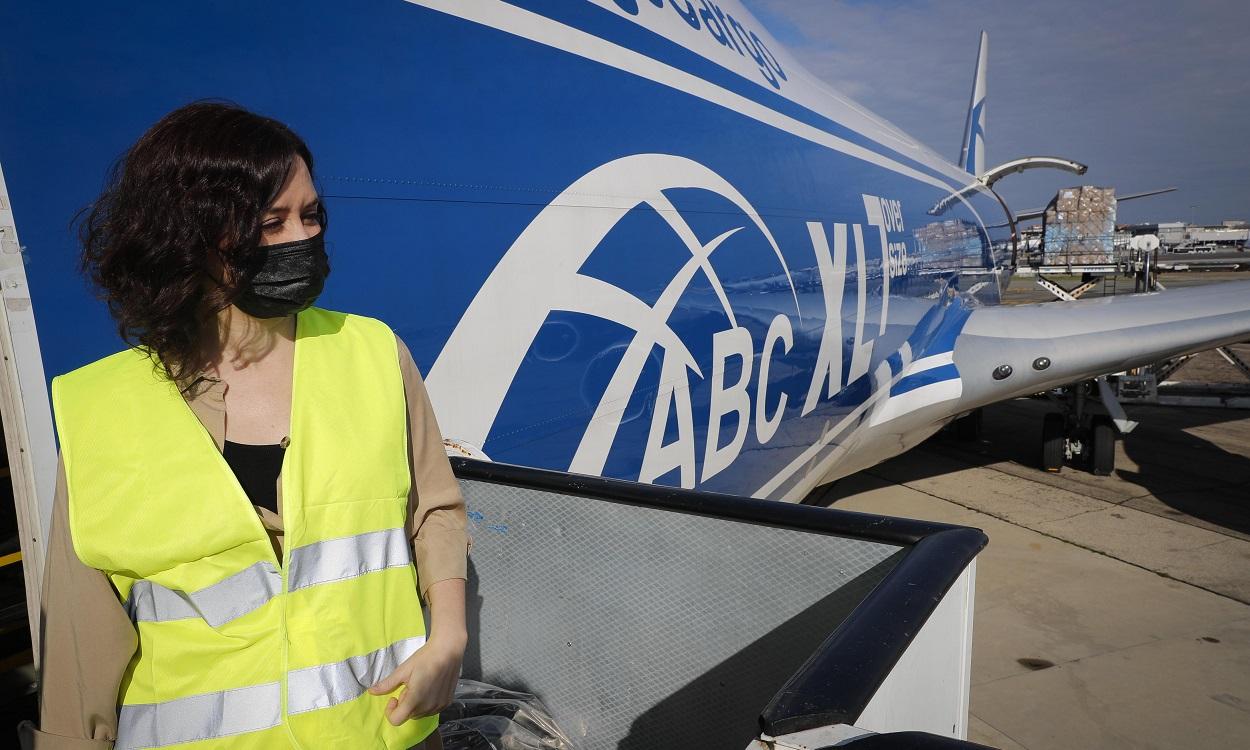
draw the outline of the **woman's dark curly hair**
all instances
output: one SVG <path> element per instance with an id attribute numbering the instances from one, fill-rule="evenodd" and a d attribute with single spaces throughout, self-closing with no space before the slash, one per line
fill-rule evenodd
<path id="1" fill-rule="evenodd" d="M 239 291 L 239 283 L 255 273 L 264 257 L 259 247 L 263 214 L 277 196 L 297 158 L 302 159 L 312 175 L 313 159 L 304 141 L 282 123 L 228 103 L 198 102 L 176 109 L 154 124 L 114 165 L 102 194 L 85 212 L 79 227 L 82 271 L 97 285 L 125 342 L 152 352 L 170 379 L 180 383 L 190 380 L 210 362 L 217 312 L 229 306 Z"/>

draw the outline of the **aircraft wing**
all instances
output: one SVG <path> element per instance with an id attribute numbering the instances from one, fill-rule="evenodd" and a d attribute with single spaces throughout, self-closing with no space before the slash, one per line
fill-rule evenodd
<path id="1" fill-rule="evenodd" d="M 1074 301 L 978 308 L 971 314 L 954 348 L 954 360 L 964 384 L 958 410 L 962 411 L 1176 356 L 1250 339 L 1250 280 L 1208 286 Z M 1011 368 L 1011 374 L 998 380 L 994 373 L 1004 365 Z M 1050 362 L 1042 369 L 1039 358 Z"/>

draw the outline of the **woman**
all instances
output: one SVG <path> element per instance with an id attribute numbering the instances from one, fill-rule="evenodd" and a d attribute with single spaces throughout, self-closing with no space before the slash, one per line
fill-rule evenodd
<path id="1" fill-rule="evenodd" d="M 127 153 L 83 225 L 83 262 L 131 348 L 54 380 L 53 399 L 62 453 L 45 581 L 40 730 L 26 725 L 27 740 L 39 748 L 221 747 L 438 747 L 435 714 L 451 700 L 464 650 L 465 513 L 420 376 L 406 347 L 379 321 L 310 307 L 329 271 L 323 244 L 326 216 L 312 182 L 313 158 L 299 137 L 279 122 L 225 104 L 197 103 L 178 109 L 157 122 Z M 426 638 L 417 589 L 430 609 L 430 633 Z"/>

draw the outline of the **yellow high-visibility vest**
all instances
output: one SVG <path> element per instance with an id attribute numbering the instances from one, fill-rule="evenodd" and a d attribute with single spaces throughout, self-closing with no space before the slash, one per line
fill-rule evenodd
<path id="1" fill-rule="evenodd" d="M 282 468 L 284 552 L 280 563 L 253 506 L 211 438 L 177 390 L 144 353 L 128 349 L 53 380 L 52 393 L 68 487 L 68 518 L 75 551 L 85 564 L 107 573 L 136 625 L 140 644 L 124 676 L 120 697 L 118 750 L 145 748 L 409 748 L 437 728 L 437 716 L 392 726 L 385 717 L 387 698 L 366 691 L 425 643 L 425 632 L 405 525 L 410 484 L 405 397 L 394 333 L 378 320 L 310 308 L 297 317 L 290 437 Z"/>

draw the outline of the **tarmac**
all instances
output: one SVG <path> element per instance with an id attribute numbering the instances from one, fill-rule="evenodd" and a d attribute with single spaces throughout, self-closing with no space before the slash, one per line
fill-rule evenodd
<path id="1" fill-rule="evenodd" d="M 1050 407 L 1044 400 L 1022 399 L 986 408 L 982 440 L 963 444 L 945 432 L 906 454 L 836 483 L 821 500 L 840 508 L 962 524 L 985 529 L 991 542 L 978 558 L 969 739 L 1005 750 L 1065 748 L 1250 748 L 1250 410 L 1127 405 L 1128 416 L 1141 424 L 1117 444 L 1117 470 L 1103 478 L 1073 466 L 1052 474 L 1039 469 L 1041 420 Z M 1183 371 L 1200 380 L 1245 380 L 1213 353 L 1203 353 Z M 1240 345 L 1242 357 L 1250 356 L 1250 346 Z"/>

